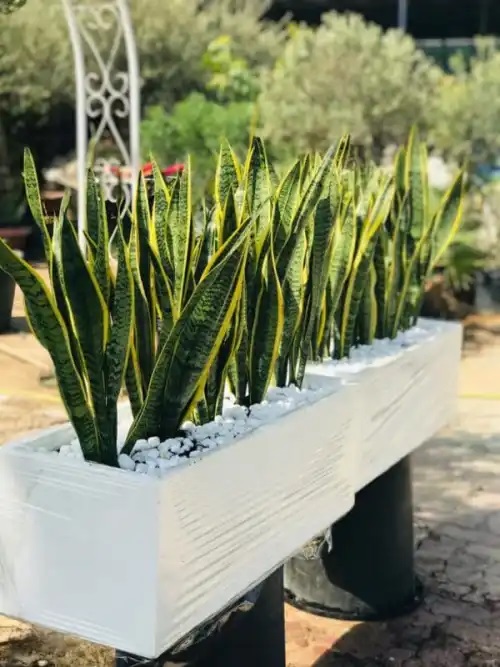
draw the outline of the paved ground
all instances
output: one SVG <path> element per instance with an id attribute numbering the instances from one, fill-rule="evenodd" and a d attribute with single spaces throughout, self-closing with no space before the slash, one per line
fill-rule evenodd
<path id="1" fill-rule="evenodd" d="M 287 667 L 500 667 L 500 345 L 495 335 L 499 321 L 479 321 L 469 327 L 467 351 L 462 364 L 460 412 L 452 428 L 432 441 L 415 456 L 415 488 L 418 536 L 417 563 L 426 588 L 425 600 L 421 608 L 409 617 L 388 623 L 350 624 L 325 620 L 287 608 Z M 43 427 L 64 419 L 55 391 L 39 384 L 48 367 L 47 357 L 28 334 L 0 336 L 0 443 L 22 431 Z M 44 631 L 0 617 L 0 667 L 111 667 L 111 653 L 106 649 Z M 15 325 L 23 327 L 19 301 Z"/>

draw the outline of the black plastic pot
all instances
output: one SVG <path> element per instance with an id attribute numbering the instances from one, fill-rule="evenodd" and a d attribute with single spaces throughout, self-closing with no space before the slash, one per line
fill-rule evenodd
<path id="1" fill-rule="evenodd" d="M 115 667 L 285 667 L 284 599 L 283 592 L 283 571 L 281 567 L 261 585 L 247 594 L 235 605 L 221 614 L 216 619 L 196 630 L 181 642 L 159 658 L 150 660 L 117 652 Z"/>
<path id="2" fill-rule="evenodd" d="M 285 597 L 292 605 L 318 615 L 349 620 L 383 620 L 409 612 L 418 604 L 421 590 L 415 576 L 412 483 L 410 456 L 406 457 L 358 493 L 352 511 L 331 527 L 331 540 L 316 540 L 305 547 L 300 554 L 291 559 L 285 566 Z"/>
<path id="3" fill-rule="evenodd" d="M 11 277 L 1 270 L 0 271 L 0 334 L 10 330 L 15 291 L 15 282 Z"/>

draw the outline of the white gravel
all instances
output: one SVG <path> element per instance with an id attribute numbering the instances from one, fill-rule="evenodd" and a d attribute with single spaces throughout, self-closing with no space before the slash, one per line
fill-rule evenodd
<path id="1" fill-rule="evenodd" d="M 270 387 L 264 402 L 245 408 L 235 404 L 231 397 L 225 397 L 222 416 L 217 416 L 214 421 L 200 426 L 187 421 L 182 427 L 182 435 L 162 442 L 156 437 L 136 441 L 130 456 L 120 453 L 118 462 L 121 469 L 158 478 L 176 466 L 196 464 L 208 453 L 235 440 L 264 424 L 272 421 L 306 404 L 315 402 L 321 397 L 335 390 L 339 385 L 322 381 L 321 377 L 342 379 L 370 367 L 382 365 L 408 348 L 433 338 L 438 330 L 436 323 L 423 321 L 419 326 L 398 335 L 396 339 L 376 340 L 372 346 L 361 346 L 353 350 L 350 358 L 339 361 L 329 360 L 319 364 L 310 364 L 302 391 L 293 385 L 285 388 Z M 59 451 L 60 456 L 85 462 L 78 440 L 74 440 L 68 445 L 64 445 Z M 118 447 L 122 448 L 126 432 L 125 428 L 120 428 Z"/>

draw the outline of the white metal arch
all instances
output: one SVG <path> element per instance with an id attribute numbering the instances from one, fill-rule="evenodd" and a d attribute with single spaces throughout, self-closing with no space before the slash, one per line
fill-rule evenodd
<path id="1" fill-rule="evenodd" d="M 120 183 L 127 202 L 130 203 L 140 166 L 140 80 L 138 54 L 127 0 L 62 0 L 72 44 L 75 68 L 76 96 L 76 144 L 78 171 L 78 198 L 77 209 L 79 238 L 81 245 L 85 247 L 85 184 L 89 153 L 89 139 L 96 146 L 105 134 L 112 140 L 116 150 L 116 157 L 97 159 L 93 166 L 100 178 L 107 199 L 116 200 L 116 188 Z M 124 68 L 120 68 L 117 61 L 123 50 L 126 57 Z M 122 136 L 120 129 L 125 123 L 128 127 L 127 136 Z M 121 180 L 112 166 L 123 168 Z"/>

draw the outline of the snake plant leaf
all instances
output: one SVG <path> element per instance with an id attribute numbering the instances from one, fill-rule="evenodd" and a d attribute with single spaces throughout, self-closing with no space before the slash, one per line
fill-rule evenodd
<path id="1" fill-rule="evenodd" d="M 255 316 L 250 344 L 250 357 L 249 378 L 250 404 L 260 403 L 264 398 L 275 372 L 284 325 L 284 303 L 272 246 L 271 242 L 262 269 Z"/>
<path id="2" fill-rule="evenodd" d="M 331 314 L 334 315 L 337 310 L 343 289 L 351 268 L 357 242 L 357 232 L 356 221 L 354 213 L 354 205 L 351 192 L 344 201 L 339 223 L 336 230 L 329 274 L 329 289 L 328 299 L 331 305 Z"/>
<path id="3" fill-rule="evenodd" d="M 405 177 L 406 190 L 409 194 L 409 200 L 411 211 L 411 234 L 413 238 L 417 239 L 424 233 L 424 229 L 427 223 L 427 198 L 428 194 L 427 165 L 427 155 L 424 145 L 420 143 L 416 129 L 412 128 L 406 150 Z"/>
<path id="4" fill-rule="evenodd" d="M 111 285 L 110 276 L 109 251 L 109 231 L 104 199 L 103 193 L 92 170 L 87 172 L 86 210 L 87 229 L 86 231 L 91 241 L 91 252 L 90 256 L 93 264 L 93 271 L 101 292 L 106 303 L 109 301 Z"/>
<path id="5" fill-rule="evenodd" d="M 29 319 L 36 336 L 48 351 L 53 362 L 59 390 L 69 418 L 73 425 L 86 459 L 97 462 L 101 461 L 101 446 L 91 407 L 87 399 L 83 381 L 74 363 L 70 348 L 68 332 L 52 296 L 39 275 L 0 238 L 0 267 L 14 279 L 24 295 L 29 312 Z"/>
<path id="6" fill-rule="evenodd" d="M 406 152 L 405 147 L 401 147 L 397 150 L 394 162 L 394 182 L 399 201 L 401 201 L 407 196 L 408 188 L 407 190 L 406 167 Z"/>
<path id="7" fill-rule="evenodd" d="M 146 188 L 142 174 L 141 173 L 137 190 L 129 244 L 129 252 L 130 264 L 134 280 L 134 298 L 135 312 L 134 316 L 135 328 L 134 337 L 137 353 L 138 368 L 141 373 L 141 383 L 142 391 L 144 395 L 150 380 L 154 365 L 156 330 L 156 318 L 155 305 L 153 297 L 153 283 L 152 266 L 150 250 L 151 226 L 151 220 Z"/>
<path id="8" fill-rule="evenodd" d="M 249 151 L 244 172 L 244 187 L 248 209 L 247 214 L 254 215 L 257 211 L 255 234 L 255 244 L 257 257 L 265 240 L 269 227 L 272 212 L 271 208 L 272 190 L 273 192 L 270 170 L 264 145 L 260 138 L 254 137 Z"/>
<path id="9" fill-rule="evenodd" d="M 208 263 L 215 252 L 217 238 L 215 226 L 210 220 L 206 220 L 203 230 L 198 240 L 196 249 L 193 256 L 194 274 L 194 279 L 196 285 L 198 283 L 208 264 Z"/>
<path id="10" fill-rule="evenodd" d="M 301 181 L 301 172 L 302 166 L 300 160 L 296 160 L 279 184 L 277 190 L 275 197 L 273 221 L 274 237 L 274 246 L 276 254 L 279 254 L 290 235 L 292 223 L 300 201 Z"/>
<path id="11" fill-rule="evenodd" d="M 460 171 L 444 197 L 432 223 L 432 233 L 433 251 L 430 269 L 437 266 L 456 236 L 460 228 L 463 218 L 464 201 L 465 173 Z"/>
<path id="12" fill-rule="evenodd" d="M 99 197 L 99 189 L 93 169 L 88 169 L 86 180 L 86 198 L 85 227 L 86 231 L 94 246 L 98 247 L 102 223 L 101 214 L 101 203 Z"/>
<path id="13" fill-rule="evenodd" d="M 192 215 L 191 171 L 189 157 L 184 173 L 176 179 L 171 192 L 171 196 L 168 208 L 167 241 L 169 255 L 172 262 L 174 277 L 172 289 L 174 301 L 174 316 L 176 320 L 182 309 L 186 299 L 190 267 L 190 259 L 193 251 L 194 233 Z"/>
<path id="14" fill-rule="evenodd" d="M 195 290 L 175 324 L 169 337 L 159 352 L 145 401 L 129 432 L 124 450 L 129 453 L 136 439 L 156 435 L 165 438 L 176 434 L 184 417 L 196 404 L 201 397 L 206 383 L 206 377 L 215 360 L 229 327 L 239 301 L 243 280 L 244 260 L 247 252 L 249 235 L 254 221 L 249 217 L 218 251 L 213 257 Z"/>
<path id="15" fill-rule="evenodd" d="M 336 147 L 334 158 L 334 162 L 336 170 L 342 170 L 346 165 L 346 163 L 350 155 L 351 141 L 350 135 L 344 134 L 340 139 Z"/>
<path id="16" fill-rule="evenodd" d="M 249 381 L 249 351 L 250 339 L 248 322 L 247 317 L 248 310 L 247 303 L 247 292 L 245 283 L 242 290 L 240 302 L 238 306 L 236 322 L 234 326 L 237 327 L 237 338 L 235 344 L 233 357 L 228 368 L 228 377 L 230 388 L 236 400 L 236 404 L 243 405 L 248 402 L 247 392 Z"/>
<path id="17" fill-rule="evenodd" d="M 331 146 L 315 170 L 304 192 L 292 222 L 291 227 L 291 232 L 287 241 L 281 250 L 277 258 L 277 262 L 278 274 L 281 280 L 288 270 L 289 265 L 293 262 L 293 256 L 297 246 L 298 240 L 305 229 L 322 193 L 327 178 L 330 170 L 335 150 L 335 146 Z"/>
<path id="18" fill-rule="evenodd" d="M 374 261 L 371 262 L 368 273 L 367 278 L 362 297 L 358 316 L 357 329 L 358 336 L 356 343 L 362 345 L 372 345 L 375 336 L 377 324 L 377 314 L 378 306 L 375 294 L 376 273 L 375 268 Z M 377 245 L 375 241 L 375 251 Z"/>
<path id="19" fill-rule="evenodd" d="M 128 255 L 128 249 L 125 242 L 122 229 L 119 224 L 117 237 L 118 243 L 117 270 L 111 309 L 111 316 L 112 324 L 109 341 L 105 353 L 106 383 L 107 404 L 115 405 L 118 400 L 124 382 L 127 363 L 129 354 L 133 331 L 134 295 L 134 283 Z"/>
<path id="20" fill-rule="evenodd" d="M 154 273 L 155 295 L 156 306 L 158 314 L 161 336 L 168 336 L 174 322 L 174 300 L 171 283 L 163 268 L 161 261 L 154 249 L 150 246 L 150 257 Z"/>
<path id="21" fill-rule="evenodd" d="M 350 276 L 347 283 L 342 315 L 339 345 L 336 353 L 341 358 L 347 355 L 353 345 L 357 318 L 365 286 L 369 276 L 378 231 L 385 222 L 391 208 L 394 191 L 390 181 L 386 180 L 379 191 L 365 218 L 362 222 L 362 227 Z"/>
<path id="22" fill-rule="evenodd" d="M 313 237 L 311 247 L 310 269 L 307 290 L 306 304 L 307 303 L 304 333 L 300 342 L 300 357 L 297 378 L 298 386 L 301 387 L 304 379 L 306 364 L 310 357 L 313 333 L 317 324 L 324 295 L 326 290 L 334 245 L 335 237 L 338 199 L 329 192 L 319 202 L 314 215 L 314 222 Z M 330 189 L 337 188 L 337 183 L 331 182 Z"/>
<path id="23" fill-rule="evenodd" d="M 371 292 L 370 299 L 374 298 L 376 310 L 376 320 L 375 331 L 373 335 L 370 328 L 371 341 L 375 335 L 379 338 L 385 338 L 385 324 L 386 298 L 388 294 L 387 283 L 387 265 L 386 258 L 388 255 L 388 233 L 383 225 L 378 233 L 375 245 L 373 263 L 373 275 L 371 275 L 371 282 L 369 287 Z M 370 310 L 373 311 L 373 306 Z M 372 311 L 369 315 L 372 316 Z"/>
<path id="24" fill-rule="evenodd" d="M 221 147 L 217 161 L 215 181 L 215 199 L 219 211 L 223 211 L 225 207 L 230 194 L 235 192 L 239 185 L 241 174 L 241 168 L 237 157 L 230 145 L 227 141 L 224 141 Z"/>
<path id="25" fill-rule="evenodd" d="M 214 362 L 208 374 L 202 404 L 204 408 L 203 423 L 207 421 L 213 421 L 217 415 L 222 414 L 222 408 L 225 388 L 228 371 L 236 348 L 239 334 L 239 327 L 237 321 L 231 324 L 229 331 L 223 342 Z M 237 309 L 235 319 L 237 319 Z"/>
<path id="26" fill-rule="evenodd" d="M 222 210 L 222 214 L 220 222 L 219 235 L 219 244 L 224 243 L 236 230 L 239 223 L 234 193 L 231 189 L 228 193 L 225 204 Z"/>
<path id="27" fill-rule="evenodd" d="M 297 244 L 287 271 L 280 279 L 282 287 L 284 306 L 284 316 L 283 333 L 277 365 L 277 386 L 284 387 L 291 379 L 288 375 L 290 370 L 293 365 L 293 377 L 296 378 L 295 367 L 291 360 L 292 349 L 302 317 L 305 286 L 304 274 L 306 263 L 306 234 L 303 230 L 297 240 Z"/>
<path id="28" fill-rule="evenodd" d="M 143 378 L 139 366 L 137 351 L 137 344 L 135 340 L 136 332 L 133 328 L 129 353 L 129 355 L 126 366 L 125 375 L 125 384 L 134 419 L 139 415 L 144 403 Z"/>
<path id="29" fill-rule="evenodd" d="M 56 264 L 54 250 L 46 222 L 47 215 L 43 207 L 35 164 L 31 153 L 29 149 L 25 149 L 24 154 L 24 171 L 23 171 L 27 200 L 34 220 L 41 231 L 44 248 L 45 257 L 48 264 L 50 278 L 57 307 L 67 326 L 70 326 L 70 320 L 68 307 L 61 286 L 61 281 Z M 69 205 L 69 192 L 65 192 L 60 208 L 60 217 L 64 216 Z M 79 363 L 74 343 L 71 340 L 73 351 L 75 354 L 75 363 Z"/>
<path id="30" fill-rule="evenodd" d="M 153 247 L 162 264 L 163 271 L 168 277 L 170 283 L 174 283 L 174 272 L 172 259 L 167 241 L 168 211 L 170 199 L 170 193 L 165 183 L 164 178 L 156 162 L 153 162 L 154 188 L 154 201 L 152 215 L 152 234 L 150 234 L 150 243 Z"/>
<path id="31" fill-rule="evenodd" d="M 401 200 L 401 193 L 398 191 L 395 196 L 395 200 L 391 217 L 392 236 L 389 243 L 388 258 L 387 292 L 385 300 L 384 325 L 384 336 L 393 337 L 397 331 L 395 324 L 396 315 L 399 295 L 400 295 L 404 278 L 404 261 L 402 249 L 404 242 L 405 235 L 409 233 L 410 224 L 407 222 L 411 216 L 411 210 L 408 196 L 405 194 Z"/>
<path id="32" fill-rule="evenodd" d="M 35 163 L 31 151 L 25 147 L 24 153 L 23 176 L 27 200 L 33 219 L 41 231 L 45 257 L 47 262 L 50 262 L 51 252 L 51 240 L 46 221 L 47 216 L 42 203 L 38 178 Z"/>
<path id="33" fill-rule="evenodd" d="M 392 329 L 392 336 L 395 336 L 400 328 L 408 328 L 416 319 L 421 302 L 425 279 L 435 264 L 439 260 L 458 230 L 461 222 L 463 209 L 463 173 L 459 173 L 444 198 L 441 206 L 433 220 L 426 226 L 411 255 L 407 257 L 404 266 L 404 278 Z M 442 229 L 442 236 L 437 249 L 436 248 L 436 229 Z M 427 270 L 419 271 L 423 259 L 427 266 Z M 434 254 L 429 251 L 430 247 L 434 249 Z"/>
<path id="34" fill-rule="evenodd" d="M 92 407 L 95 414 L 101 441 L 102 462 L 108 465 L 116 465 L 116 442 L 108 419 L 106 391 L 104 376 L 105 351 L 109 340 L 109 313 L 107 305 L 100 291 L 96 278 L 82 253 L 74 225 L 64 216 L 54 231 L 60 246 L 60 253 L 57 257 L 58 268 L 67 302 L 70 306 L 74 334 L 82 354 L 82 363 L 89 387 Z"/>

